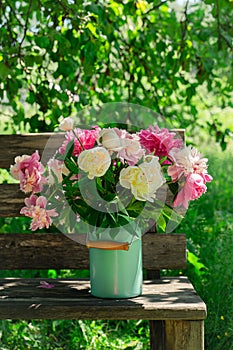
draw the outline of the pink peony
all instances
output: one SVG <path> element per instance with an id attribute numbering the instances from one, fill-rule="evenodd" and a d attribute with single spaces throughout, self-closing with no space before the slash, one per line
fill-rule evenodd
<path id="1" fill-rule="evenodd" d="M 181 181 L 184 180 L 184 185 L 177 195 L 174 202 L 174 206 L 178 206 L 183 205 L 187 210 L 189 201 L 199 198 L 207 189 L 205 184 L 212 181 L 212 176 L 207 173 L 207 165 L 208 159 L 202 157 L 202 156 L 197 149 L 190 146 L 180 149 L 173 149 L 170 154 L 170 156 L 174 164 L 168 167 L 168 175 L 171 176 L 173 182 Z"/>
<path id="2" fill-rule="evenodd" d="M 56 209 L 49 209 L 51 210 L 46 209 L 47 201 L 47 199 L 43 196 L 38 197 L 33 194 L 30 197 L 25 199 L 25 202 L 26 206 L 21 209 L 20 214 L 22 214 L 28 217 L 32 218 L 32 223 L 31 221 L 30 229 L 34 231 L 37 229 L 48 228 L 52 224 L 52 220 L 51 217 L 55 217 L 59 215 L 58 214 L 55 210 Z"/>
<path id="3" fill-rule="evenodd" d="M 66 139 L 63 143 L 61 147 L 59 149 L 59 153 L 61 154 L 65 154 L 67 145 L 70 141 L 74 140 L 74 149 L 73 154 L 74 156 L 78 156 L 83 150 L 83 148 L 86 150 L 94 147 L 95 143 L 99 133 L 99 127 L 95 127 L 95 128 L 91 130 L 85 129 L 75 128 L 74 131 L 68 131 L 66 134 Z M 81 140 L 81 145 L 80 143 Z"/>
<path id="4" fill-rule="evenodd" d="M 145 153 L 144 149 L 142 149 L 138 135 L 129 133 L 125 130 L 114 128 L 115 131 L 118 136 L 121 140 L 122 148 L 118 151 L 117 155 L 121 161 L 123 163 L 125 159 L 129 165 L 132 166 L 136 164 L 144 155 Z"/>
<path id="5" fill-rule="evenodd" d="M 181 148 L 182 146 L 182 140 L 180 139 L 176 139 L 174 138 L 176 134 L 173 132 L 169 132 L 167 128 L 160 129 L 157 125 L 156 127 L 150 126 L 149 128 L 145 130 L 141 130 L 139 133 L 140 141 L 141 145 L 146 149 L 147 154 L 151 153 L 161 158 L 162 157 L 167 157 L 170 155 L 170 151 L 174 148 Z"/>
<path id="6" fill-rule="evenodd" d="M 40 161 L 40 157 L 38 151 L 36 151 L 30 156 L 26 155 L 15 157 L 15 163 L 10 169 L 12 176 L 18 180 L 20 180 L 20 188 L 23 192 L 27 193 L 31 192 L 33 193 L 37 193 L 41 191 L 43 187 L 43 185 L 47 182 L 45 177 L 42 175 L 44 171 L 44 167 Z"/>
<path id="7" fill-rule="evenodd" d="M 207 173 L 207 165 L 208 159 L 203 157 L 196 148 L 189 146 L 182 149 L 174 149 L 170 152 L 170 156 L 174 164 L 168 167 L 168 175 L 171 176 L 173 182 L 177 181 L 183 176 L 187 176 L 194 173 L 196 174 L 200 174 L 203 178 L 206 183 L 212 181 L 212 177 Z"/>
<path id="8" fill-rule="evenodd" d="M 206 192 L 207 189 L 204 178 L 199 174 L 196 174 L 192 173 L 194 174 L 189 174 L 186 178 L 186 180 L 183 187 L 182 188 L 178 193 L 175 199 L 174 203 L 174 207 L 183 205 L 186 209 L 188 209 L 188 205 L 190 200 L 194 200 L 199 198 L 202 194 Z"/>

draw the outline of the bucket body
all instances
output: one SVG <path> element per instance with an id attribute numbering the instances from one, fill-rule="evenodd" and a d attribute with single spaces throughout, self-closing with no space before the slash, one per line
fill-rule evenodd
<path id="1" fill-rule="evenodd" d="M 114 249 L 89 248 L 90 258 L 90 271 L 91 293 L 94 296 L 102 298 L 128 298 L 140 295 L 142 291 L 142 243 L 141 238 L 137 237 L 129 246 L 129 250 Z"/>

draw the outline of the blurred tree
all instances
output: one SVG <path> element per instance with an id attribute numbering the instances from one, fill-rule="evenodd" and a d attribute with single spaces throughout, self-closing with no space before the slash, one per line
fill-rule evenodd
<path id="1" fill-rule="evenodd" d="M 51 131 L 61 115 L 65 117 L 79 111 L 88 105 L 97 106 L 107 102 L 127 101 L 149 107 L 172 121 L 173 125 L 185 127 L 189 130 L 194 126 L 208 128 L 224 148 L 226 136 L 232 134 L 230 128 L 223 128 L 214 111 L 212 103 L 221 109 L 233 107 L 232 96 L 233 73 L 232 66 L 233 0 L 225 0 L 183 1 L 183 6 L 174 0 L 105 0 L 96 1 L 78 0 L 0 0 L 1 33 L 0 40 L 0 96 L 2 103 L 2 112 L 11 117 L 6 125 L 16 131 L 21 124 L 30 131 Z M 210 116 L 203 121 L 200 117 L 198 105 L 201 101 Z"/>

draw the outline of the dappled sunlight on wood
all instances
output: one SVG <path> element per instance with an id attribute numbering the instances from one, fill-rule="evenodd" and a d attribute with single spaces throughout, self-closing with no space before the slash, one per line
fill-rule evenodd
<path id="1" fill-rule="evenodd" d="M 18 279 L 10 278 L 4 280 L 0 279 L 0 316 L 2 319 L 11 317 L 12 318 L 56 318 L 105 319 L 106 316 L 110 319 L 144 319 L 201 319 L 205 318 L 206 312 L 206 307 L 202 300 L 197 295 L 192 286 L 186 277 L 177 277 L 172 278 L 164 278 L 160 281 L 148 281 L 144 282 L 142 295 L 131 299 L 103 299 L 93 297 L 90 293 L 90 285 L 89 280 L 63 279 L 46 279 L 45 283 L 52 283 L 54 287 L 50 289 L 37 288 L 43 279 Z"/>

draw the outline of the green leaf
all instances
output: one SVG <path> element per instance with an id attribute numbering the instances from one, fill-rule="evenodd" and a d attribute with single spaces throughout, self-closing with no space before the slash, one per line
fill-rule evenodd
<path id="1" fill-rule="evenodd" d="M 72 140 L 69 142 L 68 143 L 66 147 L 66 158 L 71 158 L 72 154 L 74 150 L 74 140 Z"/>
<path id="2" fill-rule="evenodd" d="M 76 164 L 71 160 L 67 158 L 66 158 L 64 162 L 66 167 L 68 168 L 68 170 L 74 174 L 78 174 L 79 173 L 79 169 L 77 164 Z"/>
<path id="3" fill-rule="evenodd" d="M 113 173 L 111 169 L 109 168 L 105 174 L 104 177 L 109 183 L 110 181 L 110 183 L 115 185 L 115 178 Z"/>
<path id="4" fill-rule="evenodd" d="M 92 24 L 94 23 L 89 22 L 86 26 L 90 31 L 93 36 L 98 38 L 98 35 L 96 31 L 96 27 Z"/>
<path id="5" fill-rule="evenodd" d="M 156 50 L 159 52 L 164 52 L 166 48 L 166 45 L 164 41 L 161 41 L 157 43 L 156 46 Z"/>
<path id="6" fill-rule="evenodd" d="M 38 46 L 42 48 L 49 48 L 50 46 L 50 42 L 49 37 L 45 36 L 37 36 L 36 38 L 35 36 L 35 41 Z"/>
<path id="7" fill-rule="evenodd" d="M 8 67 L 3 61 L 1 62 L 0 63 L 0 77 L 2 80 L 6 79 L 8 75 L 9 75 L 11 71 L 9 67 L 8 69 Z"/>
<path id="8" fill-rule="evenodd" d="M 84 52 L 84 73 L 88 75 L 93 73 L 96 57 L 96 45 L 91 41 L 90 41 L 85 45 Z"/>
<path id="9" fill-rule="evenodd" d="M 117 221 L 120 226 L 124 226 L 130 223 L 131 223 L 131 218 L 129 217 L 124 214 L 118 213 L 118 219 Z"/>
<path id="10" fill-rule="evenodd" d="M 205 274 L 206 266 L 202 263 L 201 263 L 198 257 L 193 253 L 189 251 L 188 252 L 187 258 L 189 262 L 190 263 L 194 266 L 196 274 L 199 276 L 203 274 L 204 272 Z"/>
<path id="11" fill-rule="evenodd" d="M 30 54 L 24 57 L 25 65 L 28 67 L 32 67 L 36 64 L 37 65 L 41 65 L 43 60 L 43 57 L 37 54 Z"/>
<path id="12" fill-rule="evenodd" d="M 89 207 L 86 203 L 86 202 L 81 199 L 76 199 L 74 202 L 72 199 L 71 205 L 72 209 L 74 212 L 79 214 L 82 218 L 82 219 L 86 220 L 87 219 L 87 215 L 89 211 Z"/>
<path id="13" fill-rule="evenodd" d="M 145 206 L 145 202 L 144 202 L 137 201 L 132 204 L 126 207 L 127 213 L 128 211 L 129 216 L 136 218 L 137 217 L 140 215 Z"/>
<path id="14" fill-rule="evenodd" d="M 26 99 L 26 100 L 29 104 L 33 104 L 34 103 L 36 99 L 35 100 L 35 95 L 34 91 L 29 91 L 29 93 Z"/>
<path id="15" fill-rule="evenodd" d="M 166 221 L 164 217 L 162 216 L 164 215 L 160 215 L 156 220 L 156 223 L 159 228 L 164 232 L 166 231 Z"/>

